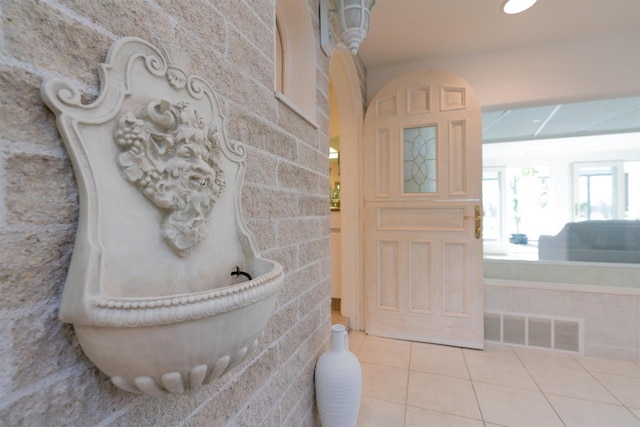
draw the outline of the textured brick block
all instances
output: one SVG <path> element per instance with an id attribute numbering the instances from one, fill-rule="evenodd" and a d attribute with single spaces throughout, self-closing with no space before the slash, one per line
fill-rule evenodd
<path id="1" fill-rule="evenodd" d="M 119 37 L 134 36 L 143 38 L 152 42 L 169 41 L 173 39 L 174 35 L 169 17 L 152 6 L 145 0 L 137 0 L 102 2 L 75 0 L 61 0 L 62 3 L 79 14 L 85 16 L 92 22 L 106 29 Z M 211 33 L 215 35 L 213 22 L 210 22 Z M 198 8 L 201 14 L 204 9 Z M 160 42 L 159 46 L 164 45 Z"/>
<path id="2" fill-rule="evenodd" d="M 255 351 L 260 352 L 270 346 L 273 346 L 276 340 L 280 338 L 284 332 L 294 326 L 297 321 L 297 308 L 296 304 L 290 304 L 281 308 L 275 312 L 267 324 L 262 338 L 260 339 L 258 349 Z"/>
<path id="3" fill-rule="evenodd" d="M 323 91 L 325 93 L 329 93 L 329 80 L 330 82 L 329 74 L 325 73 L 324 69 L 320 67 L 316 67 L 316 84 L 319 90 Z M 324 112 L 328 114 L 328 111 Z M 338 60 L 337 57 L 336 60 Z"/>
<path id="4" fill-rule="evenodd" d="M 11 346 L 4 343 L 11 343 L 11 333 L 12 321 L 5 316 L 4 317 L 0 311 L 0 321 L 4 327 L 0 329 L 0 351 L 0 402 L 7 402 L 10 398 L 12 390 L 12 384 L 13 350 Z M 0 426 L 2 423 L 3 411 L 0 409 Z M 0 408 L 4 407 L 4 404 L 0 404 Z"/>
<path id="5" fill-rule="evenodd" d="M 304 360 L 300 357 L 298 362 L 303 364 L 297 368 L 298 375 L 281 400 L 281 410 L 283 414 L 288 414 L 287 418 L 283 421 L 283 426 L 299 426 L 304 417 L 306 412 L 314 403 L 315 391 L 313 381 L 313 377 L 315 365 L 315 359 Z"/>
<path id="6" fill-rule="evenodd" d="M 73 177 L 73 173 L 68 160 L 41 155 L 17 154 L 7 158 L 5 166 L 7 219 L 9 224 L 37 224 L 41 225 L 59 223 L 67 224 L 76 222 L 78 214 L 77 188 Z"/>
<path id="7" fill-rule="evenodd" d="M 271 0 L 249 0 L 245 2 L 237 0 L 217 0 L 214 4 L 217 9 L 229 20 L 229 25 L 238 31 L 243 33 L 245 37 L 268 57 L 273 57 L 275 53 L 275 1 Z"/>
<path id="8" fill-rule="evenodd" d="M 4 32 L 4 41 L 5 53 L 18 59 L 49 71 L 54 71 L 62 75 L 73 77 L 97 88 L 98 82 L 96 66 L 103 61 L 112 41 L 107 37 L 37 0 L 8 0 L 3 2 L 2 9 Z"/>
<path id="9" fill-rule="evenodd" d="M 242 196 L 242 207 L 246 218 L 255 219 L 270 219 L 288 217 L 294 217 L 297 213 L 297 195 L 291 192 L 268 189 L 249 185 L 245 185 Z"/>
<path id="10" fill-rule="evenodd" d="M 217 52 L 224 54 L 227 41 L 227 25 L 223 16 L 215 10 L 214 3 L 201 0 L 191 1 L 187 3 L 168 0 L 159 0 L 157 3 L 168 13 L 175 18 L 179 27 L 182 28 L 185 34 L 189 34 L 191 39 L 194 34 L 201 40 L 208 44 Z"/>
<path id="11" fill-rule="evenodd" d="M 28 142 L 50 148 L 59 147 L 62 143 L 56 128 L 54 115 L 42 102 L 39 92 L 41 78 L 30 73 L 4 65 L 0 65 L 0 97 L 3 101 L 0 105 L 0 137 L 12 141 Z"/>
<path id="12" fill-rule="evenodd" d="M 321 316 L 322 305 L 327 301 L 327 295 L 330 291 L 330 283 L 326 281 L 316 285 L 301 296 L 298 301 L 298 306 L 299 316 L 302 317 L 315 310 L 317 311 L 318 319 L 314 319 L 318 321 Z"/>
<path id="13" fill-rule="evenodd" d="M 329 137 L 325 134 L 321 132 L 317 132 L 316 137 L 317 143 L 309 143 L 309 145 L 324 153 L 326 150 L 328 158 L 329 154 Z M 329 129 L 329 115 L 322 114 L 319 109 L 319 112 L 317 117 L 317 121 L 319 129 Z"/>
<path id="14" fill-rule="evenodd" d="M 282 363 L 291 357 L 293 353 L 300 349 L 305 340 L 310 337 L 312 333 L 318 326 L 318 322 L 319 310 L 312 310 L 305 313 L 305 316 L 278 341 L 278 345 L 279 359 Z"/>
<path id="15" fill-rule="evenodd" d="M 278 164 L 278 180 L 281 187 L 296 190 L 307 193 L 314 193 L 317 191 L 318 183 L 321 177 L 316 173 L 288 163 L 283 163 Z"/>
<path id="16" fill-rule="evenodd" d="M 80 371 L 65 376 L 60 374 L 55 381 L 43 382 L 42 386 L 36 386 L 29 392 L 12 402 L 0 412 L 0 425 L 13 426 L 81 426 L 97 425 L 105 418 L 126 405 L 135 397 L 117 390 L 104 376 L 92 371 L 85 373 Z"/>
<path id="17" fill-rule="evenodd" d="M 296 160 L 298 156 L 297 151 L 297 141 L 277 128 L 272 124 L 256 117 L 255 116 L 237 108 L 232 108 L 225 122 L 228 136 L 233 139 L 241 141 L 245 144 L 259 149 L 289 160 Z"/>
<path id="18" fill-rule="evenodd" d="M 272 249 L 276 246 L 276 227 L 274 221 L 270 220 L 250 220 L 246 222 L 248 227 L 254 235 L 260 252 Z"/>
<path id="19" fill-rule="evenodd" d="M 222 395 L 235 376 L 232 372 L 193 392 L 182 395 L 174 395 L 169 398 L 165 397 L 136 396 L 129 393 L 125 393 L 131 400 L 135 399 L 135 403 L 124 414 L 108 424 L 111 427 L 149 426 L 154 425 L 162 425 L 169 426 L 176 425 L 186 418 L 200 406 L 211 400 L 219 400 L 226 402 Z"/>
<path id="20" fill-rule="evenodd" d="M 256 48 L 252 43 L 247 40 L 234 29 L 229 30 L 229 46 L 227 52 L 227 56 L 229 61 L 234 64 L 239 71 L 250 76 L 261 83 L 267 89 L 274 90 L 275 63 L 273 59 L 274 57 L 273 51 L 269 52 L 263 52 Z"/>
<path id="21" fill-rule="evenodd" d="M 13 388 L 18 389 L 28 387 L 42 379 L 78 364 L 90 365 L 80 348 L 71 326 L 61 322 L 58 317 L 58 309 L 56 305 L 51 304 L 31 309 L 26 313 L 20 312 L 13 315 L 11 344 L 14 356 L 13 373 Z"/>
<path id="22" fill-rule="evenodd" d="M 265 258 L 274 260 L 280 263 L 283 267 L 285 273 L 296 270 L 298 267 L 297 258 L 298 260 L 298 250 L 296 246 L 292 246 L 281 249 L 277 249 L 272 251 L 266 252 L 262 254 Z"/>
<path id="23" fill-rule="evenodd" d="M 177 26 L 175 29 L 175 39 L 171 40 L 171 43 L 179 47 L 186 52 L 190 60 L 190 74 L 199 76 L 212 85 L 215 90 L 219 90 L 215 83 L 224 75 L 226 66 L 224 56 L 225 44 L 210 41 L 193 32 L 190 28 L 183 26 Z M 225 96 L 221 92 L 220 96 Z"/>
<path id="24" fill-rule="evenodd" d="M 304 243 L 300 246 L 299 257 L 299 264 L 302 266 L 313 263 L 330 255 L 330 240 L 327 236 L 325 238 Z"/>
<path id="25" fill-rule="evenodd" d="M 281 427 L 281 413 L 280 408 L 281 407 L 277 406 L 270 409 L 271 411 L 263 422 L 262 427 Z"/>
<path id="26" fill-rule="evenodd" d="M 3 307 L 10 308 L 20 307 L 45 301 L 53 302 L 60 297 L 67 273 L 75 236 L 75 228 L 57 231 L 45 230 L 36 233 L 32 232 L 10 232 L 0 233 L 0 239 L 2 246 L 0 253 L 0 298 Z"/>
<path id="27" fill-rule="evenodd" d="M 254 183 L 273 187 L 277 186 L 277 169 L 278 161 L 275 157 L 264 152 L 253 148 L 250 146 L 246 145 L 247 149 L 245 178 L 245 183 Z"/>
<path id="28" fill-rule="evenodd" d="M 320 220 L 315 218 L 297 218 L 293 219 L 287 219 L 279 221 L 277 225 L 277 242 L 279 246 L 283 246 L 316 240 L 325 235 L 321 233 Z"/>
<path id="29" fill-rule="evenodd" d="M 307 216 L 328 216 L 330 211 L 329 195 L 327 191 L 327 196 L 319 196 L 301 195 L 299 198 L 299 207 L 298 207 L 300 215 Z"/>
<path id="30" fill-rule="evenodd" d="M 315 147 L 317 130 L 303 118 L 286 105 L 279 102 L 278 105 L 278 125 L 308 145 Z M 315 120 L 315 116 L 310 118 Z"/>
<path id="31" fill-rule="evenodd" d="M 257 425 L 263 425 L 263 421 L 267 419 L 269 411 L 274 407 L 285 389 L 286 384 L 279 382 L 273 376 L 261 389 L 257 390 L 252 399 L 247 402 L 241 409 L 233 422 L 233 426 L 244 427 L 253 427 Z"/>
<path id="32" fill-rule="evenodd" d="M 279 306 L 287 305 L 290 301 L 299 296 L 308 289 L 309 289 L 320 281 L 320 275 L 319 264 L 315 262 L 285 276 L 285 280 L 279 293 L 278 300 Z"/>
<path id="33" fill-rule="evenodd" d="M 242 409 L 243 405 L 270 378 L 276 365 L 276 355 L 275 348 L 266 352 L 259 358 L 252 363 L 249 368 L 240 373 L 237 378 L 224 389 L 214 398 L 205 403 L 199 411 L 189 418 L 184 425 L 191 426 L 223 426 L 230 422 L 238 413 Z M 157 423 L 165 423 L 160 418 Z"/>
<path id="34" fill-rule="evenodd" d="M 329 166 L 328 151 L 328 147 L 326 152 L 312 148 L 301 143 L 298 150 L 299 152 L 299 164 L 316 172 L 321 175 L 320 180 L 324 186 L 328 181 Z"/>
<path id="35" fill-rule="evenodd" d="M 328 91 L 326 92 L 323 91 L 317 88 L 316 93 L 316 108 L 323 111 L 330 111 L 328 95 L 327 96 Z"/>
<path id="36" fill-rule="evenodd" d="M 277 117 L 277 101 L 275 97 L 273 87 L 267 87 L 256 81 L 250 77 L 238 72 L 234 63 L 227 61 L 223 63 L 210 64 L 220 70 L 214 69 L 208 74 L 206 74 L 202 77 L 207 77 L 214 88 L 222 96 L 232 101 L 236 106 L 240 106 L 267 121 L 276 123 Z M 253 143 L 243 140 L 250 145 L 254 145 Z M 275 141 L 270 141 L 270 144 L 275 144 Z M 207 57 L 203 59 L 210 61 Z M 233 138 L 241 140 L 241 138 Z"/>

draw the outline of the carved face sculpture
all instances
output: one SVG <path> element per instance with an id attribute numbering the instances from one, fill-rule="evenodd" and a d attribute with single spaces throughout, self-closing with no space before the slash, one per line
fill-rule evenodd
<path id="1" fill-rule="evenodd" d="M 206 237 L 205 225 L 215 202 L 225 187 L 225 177 L 220 165 L 220 149 L 218 129 L 209 127 L 192 107 L 186 102 L 175 104 L 163 100 L 151 102 L 138 117 L 131 113 L 121 114 L 114 137 L 117 144 L 122 150 L 118 157 L 118 163 L 126 179 L 133 184 L 158 208 L 165 211 L 162 227 L 162 237 L 177 255 L 186 256 L 191 248 Z"/>

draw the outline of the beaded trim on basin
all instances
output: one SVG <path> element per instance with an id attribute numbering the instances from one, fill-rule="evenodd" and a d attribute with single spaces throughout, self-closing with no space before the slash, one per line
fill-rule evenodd
<path id="1" fill-rule="evenodd" d="M 208 317 L 240 308 L 258 301 L 276 292 L 282 280 L 283 273 L 282 266 L 278 266 L 270 273 L 240 285 L 196 294 L 154 299 L 128 299 L 101 298 L 95 302 L 95 308 L 92 312 L 92 319 L 100 326 L 125 327 L 152 326 L 180 322 Z"/>

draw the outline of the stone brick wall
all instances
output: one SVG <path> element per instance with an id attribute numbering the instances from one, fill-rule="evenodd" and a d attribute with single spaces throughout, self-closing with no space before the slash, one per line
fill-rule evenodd
<path id="1" fill-rule="evenodd" d="M 129 0 L 99 1 L 75 0 L 0 0 L 0 259 L 0 425 L 55 426 L 125 425 L 280 426 L 315 425 L 313 374 L 316 359 L 328 344 L 330 319 L 328 173 L 328 59 L 317 53 L 317 107 L 320 130 L 313 127 L 273 97 L 275 0 Z M 52 114 L 39 98 L 39 86 L 45 76 L 71 77 L 89 102 L 99 94 L 97 67 L 114 41 L 123 36 L 139 36 L 158 46 L 176 44 L 190 52 L 193 72 L 211 82 L 221 98 L 229 138 L 246 144 L 248 151 L 243 203 L 243 212 L 264 256 L 281 262 L 287 272 L 276 310 L 255 355 L 228 374 L 197 392 L 185 396 L 158 398 L 135 395 L 118 390 L 85 357 L 70 326 L 61 323 L 57 317 L 60 299 L 74 242 L 78 214 L 77 185 Z M 307 0 L 316 38 L 318 34 L 317 0 Z"/>

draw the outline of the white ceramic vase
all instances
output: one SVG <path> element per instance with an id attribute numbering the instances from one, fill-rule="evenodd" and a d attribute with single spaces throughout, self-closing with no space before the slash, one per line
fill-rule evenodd
<path id="1" fill-rule="evenodd" d="M 321 421 L 323 427 L 355 427 L 357 420 L 360 406 L 362 375 L 360 363 L 354 354 L 348 350 L 348 334 L 343 325 L 332 325 L 333 347 L 321 355 L 316 365 L 315 378 L 316 397 Z"/>

